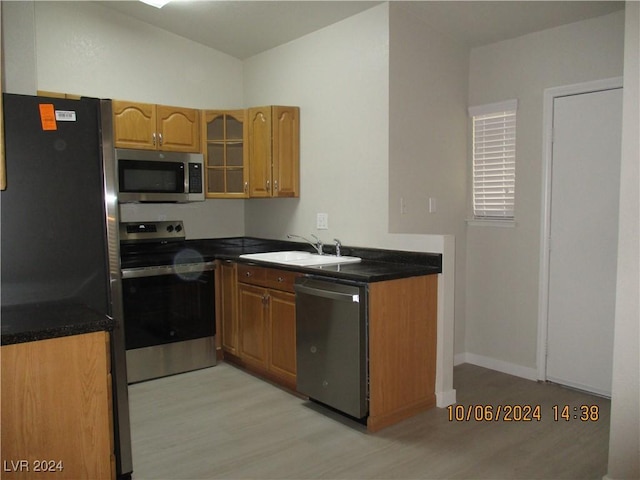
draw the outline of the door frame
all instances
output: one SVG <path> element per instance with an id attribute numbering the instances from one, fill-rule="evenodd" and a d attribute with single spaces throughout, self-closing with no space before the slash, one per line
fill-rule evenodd
<path id="1" fill-rule="evenodd" d="M 544 89 L 543 98 L 543 143 L 542 188 L 540 255 L 538 315 L 537 367 L 538 375 L 538 380 L 547 381 L 547 358 L 548 324 L 550 256 L 551 212 L 551 182 L 552 168 L 554 100 L 559 97 L 584 94 L 614 89 L 623 88 L 623 77 L 613 77 L 605 79 Z"/>

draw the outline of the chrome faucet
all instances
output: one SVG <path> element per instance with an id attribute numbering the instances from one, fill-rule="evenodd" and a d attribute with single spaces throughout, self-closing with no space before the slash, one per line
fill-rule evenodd
<path id="1" fill-rule="evenodd" d="M 317 252 L 319 255 L 323 255 L 323 244 L 321 240 L 316 236 L 312 234 L 311 235 L 316 241 L 317 242 L 313 242 L 304 237 L 297 235 L 291 234 L 287 234 L 287 238 L 296 238 L 301 239 L 308 243 L 315 248 Z"/>
<path id="2" fill-rule="evenodd" d="M 335 238 L 334 238 L 336 254 L 337 258 L 341 256 L 341 243 L 339 239 Z"/>

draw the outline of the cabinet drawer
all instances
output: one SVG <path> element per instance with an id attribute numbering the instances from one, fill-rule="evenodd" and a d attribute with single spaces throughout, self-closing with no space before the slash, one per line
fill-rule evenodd
<path id="1" fill-rule="evenodd" d="M 255 265 L 251 265 L 243 264 L 239 263 L 237 271 L 238 278 L 238 282 L 246 283 L 263 286 L 265 285 L 266 277 L 266 269 Z"/>
<path id="2" fill-rule="evenodd" d="M 295 278 L 302 275 L 298 273 L 284 270 L 266 268 L 254 265 L 242 264 L 238 263 L 238 282 L 255 285 L 282 291 L 294 292 L 294 286 Z"/>
<path id="3" fill-rule="evenodd" d="M 290 292 L 294 292 L 294 283 L 296 277 L 301 275 L 298 273 L 284 270 L 270 269 L 266 269 L 266 286 L 273 289 Z"/>

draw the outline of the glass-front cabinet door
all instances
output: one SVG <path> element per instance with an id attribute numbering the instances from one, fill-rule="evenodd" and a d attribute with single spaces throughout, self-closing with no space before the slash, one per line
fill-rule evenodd
<path id="1" fill-rule="evenodd" d="M 205 143 L 203 148 L 206 167 L 206 198 L 243 198 L 248 197 L 248 173 L 247 150 L 244 144 L 246 124 L 244 110 L 205 110 L 203 114 L 203 136 Z"/>

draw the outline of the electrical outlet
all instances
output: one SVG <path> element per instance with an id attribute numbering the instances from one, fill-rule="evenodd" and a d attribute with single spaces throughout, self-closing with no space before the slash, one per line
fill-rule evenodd
<path id="1" fill-rule="evenodd" d="M 317 213 L 317 229 L 320 230 L 324 230 L 328 229 L 328 214 L 326 213 Z"/>

